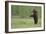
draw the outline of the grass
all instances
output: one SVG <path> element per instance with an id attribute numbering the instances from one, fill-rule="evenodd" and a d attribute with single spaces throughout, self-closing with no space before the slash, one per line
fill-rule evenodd
<path id="1" fill-rule="evenodd" d="M 11 16 L 12 14 L 11 19 L 11 28 L 14 28 L 12 29 L 17 28 L 30 28 L 41 27 L 41 6 L 28 6 L 16 5 L 11 5 Z M 37 12 L 38 16 L 38 23 L 36 24 L 34 24 L 34 22 L 33 18 L 32 18 L 28 16 L 32 15 L 32 12 L 34 8 Z"/>
<path id="2" fill-rule="evenodd" d="M 12 17 L 11 22 L 11 28 L 30 28 L 41 27 L 41 19 L 39 17 L 38 22 L 37 24 L 34 24 L 34 22 L 33 18 L 18 18 Z"/>

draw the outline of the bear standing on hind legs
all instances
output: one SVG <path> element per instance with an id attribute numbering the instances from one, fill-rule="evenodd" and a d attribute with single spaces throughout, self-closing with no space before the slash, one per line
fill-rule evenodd
<path id="1" fill-rule="evenodd" d="M 38 23 L 38 19 L 37 12 L 35 9 L 33 9 L 32 14 L 30 17 L 33 17 L 34 21 L 34 24 L 37 24 Z"/>

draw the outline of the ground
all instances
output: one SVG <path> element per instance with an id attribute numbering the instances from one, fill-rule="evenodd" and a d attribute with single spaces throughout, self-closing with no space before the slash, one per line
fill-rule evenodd
<path id="1" fill-rule="evenodd" d="M 30 28 L 41 27 L 41 20 L 42 19 L 38 18 L 38 23 L 36 24 L 34 24 L 34 22 L 33 18 L 18 18 L 12 17 L 11 22 L 11 28 Z"/>

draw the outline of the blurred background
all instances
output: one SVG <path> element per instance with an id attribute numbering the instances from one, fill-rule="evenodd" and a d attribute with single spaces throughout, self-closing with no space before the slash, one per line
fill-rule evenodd
<path id="1" fill-rule="evenodd" d="M 30 17 L 31 14 L 32 16 L 32 12 L 34 8 L 37 12 L 39 19 L 41 16 L 41 7 L 39 6 L 26 6 L 16 5 L 12 5 L 11 8 L 12 13 L 11 13 L 13 18 L 13 16 L 15 17 L 19 16 L 17 17 Z"/>

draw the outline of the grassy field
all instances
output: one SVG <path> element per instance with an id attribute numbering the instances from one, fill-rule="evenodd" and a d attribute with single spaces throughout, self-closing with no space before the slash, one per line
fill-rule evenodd
<path id="1" fill-rule="evenodd" d="M 37 24 L 34 24 L 34 22 L 33 18 L 13 18 L 13 16 L 11 21 L 12 23 L 11 24 L 12 28 L 30 28 L 34 27 L 32 28 L 36 27 L 40 27 L 41 25 L 41 21 L 39 17 L 38 22 Z"/>
<path id="2" fill-rule="evenodd" d="M 16 5 L 11 5 L 11 27 L 14 28 L 31 28 L 40 27 L 41 25 L 41 6 L 28 6 Z M 38 18 L 38 23 L 36 24 L 34 24 L 34 19 L 31 17 L 29 16 L 32 15 L 32 12 L 34 8 L 37 12 Z"/>

